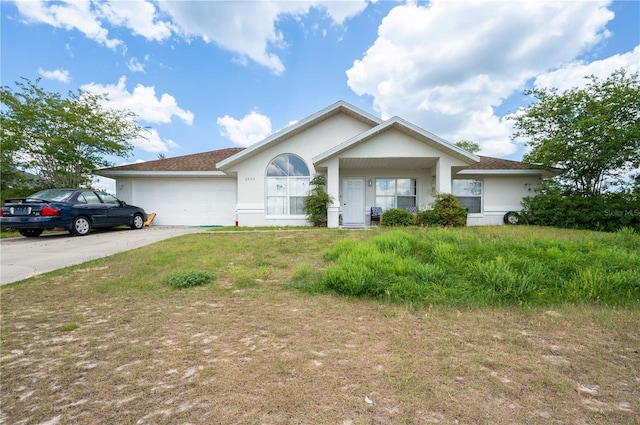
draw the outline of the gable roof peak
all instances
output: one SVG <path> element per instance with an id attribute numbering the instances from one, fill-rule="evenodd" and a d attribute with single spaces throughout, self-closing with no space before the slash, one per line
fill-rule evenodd
<path id="1" fill-rule="evenodd" d="M 348 102 L 341 100 L 289 126 L 274 133 L 261 141 L 254 144 L 248 147 L 243 151 L 236 154 L 218 163 L 218 168 L 222 170 L 226 170 L 243 159 L 261 151 L 274 144 L 287 139 L 297 134 L 314 125 L 340 113 L 346 114 L 373 127 L 379 125 L 382 121 L 380 118 L 348 103 Z"/>
<path id="2" fill-rule="evenodd" d="M 313 163 L 323 161 L 336 155 L 392 128 L 396 129 L 410 136 L 429 143 L 434 143 L 465 162 L 471 165 L 480 161 L 479 157 L 432 133 L 398 116 L 393 116 L 368 130 L 336 146 L 313 158 Z"/>

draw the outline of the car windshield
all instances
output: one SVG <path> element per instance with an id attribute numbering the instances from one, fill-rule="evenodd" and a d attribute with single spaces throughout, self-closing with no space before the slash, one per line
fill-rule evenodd
<path id="1" fill-rule="evenodd" d="M 67 200 L 73 193 L 73 190 L 65 189 L 50 189 L 41 191 L 27 197 L 27 200 L 37 200 L 54 201 L 58 201 L 58 202 Z"/>

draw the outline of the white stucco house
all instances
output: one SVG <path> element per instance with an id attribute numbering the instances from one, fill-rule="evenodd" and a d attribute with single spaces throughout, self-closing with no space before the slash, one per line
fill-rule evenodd
<path id="1" fill-rule="evenodd" d="M 328 192 L 334 200 L 328 211 L 328 227 L 369 225 L 371 206 L 379 206 L 385 210 L 392 207 L 426 209 L 436 193 L 453 193 L 469 211 L 468 225 L 502 224 L 506 213 L 520 210 L 522 198 L 533 194 L 532 190 L 544 179 L 556 175 L 556 171 L 520 162 L 475 155 L 397 116 L 385 121 L 342 101 L 334 104 L 246 148 L 231 148 L 122 166 L 101 169 L 96 174 L 116 179 L 116 195 L 123 200 L 157 214 L 154 224 L 203 226 L 212 225 L 267 226 L 308 225 L 302 206 L 311 179 L 318 173 L 326 175 Z"/>

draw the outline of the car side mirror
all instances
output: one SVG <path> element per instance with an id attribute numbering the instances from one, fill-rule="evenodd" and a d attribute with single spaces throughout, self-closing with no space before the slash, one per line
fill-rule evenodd
<path id="1" fill-rule="evenodd" d="M 125 201 L 120 201 L 120 206 L 126 206 L 127 205 Z"/>

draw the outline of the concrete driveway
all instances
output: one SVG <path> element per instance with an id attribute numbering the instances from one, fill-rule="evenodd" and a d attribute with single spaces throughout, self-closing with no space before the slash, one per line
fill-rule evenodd
<path id="1" fill-rule="evenodd" d="M 93 231 L 87 236 L 72 236 L 67 232 L 46 234 L 36 238 L 24 238 L 26 237 L 0 239 L 0 285 L 11 283 L 39 274 L 136 248 L 169 238 L 186 234 L 207 231 L 203 228 L 180 226 L 152 226 L 137 230 L 132 230 L 128 228 L 118 228 L 110 230 Z"/>

